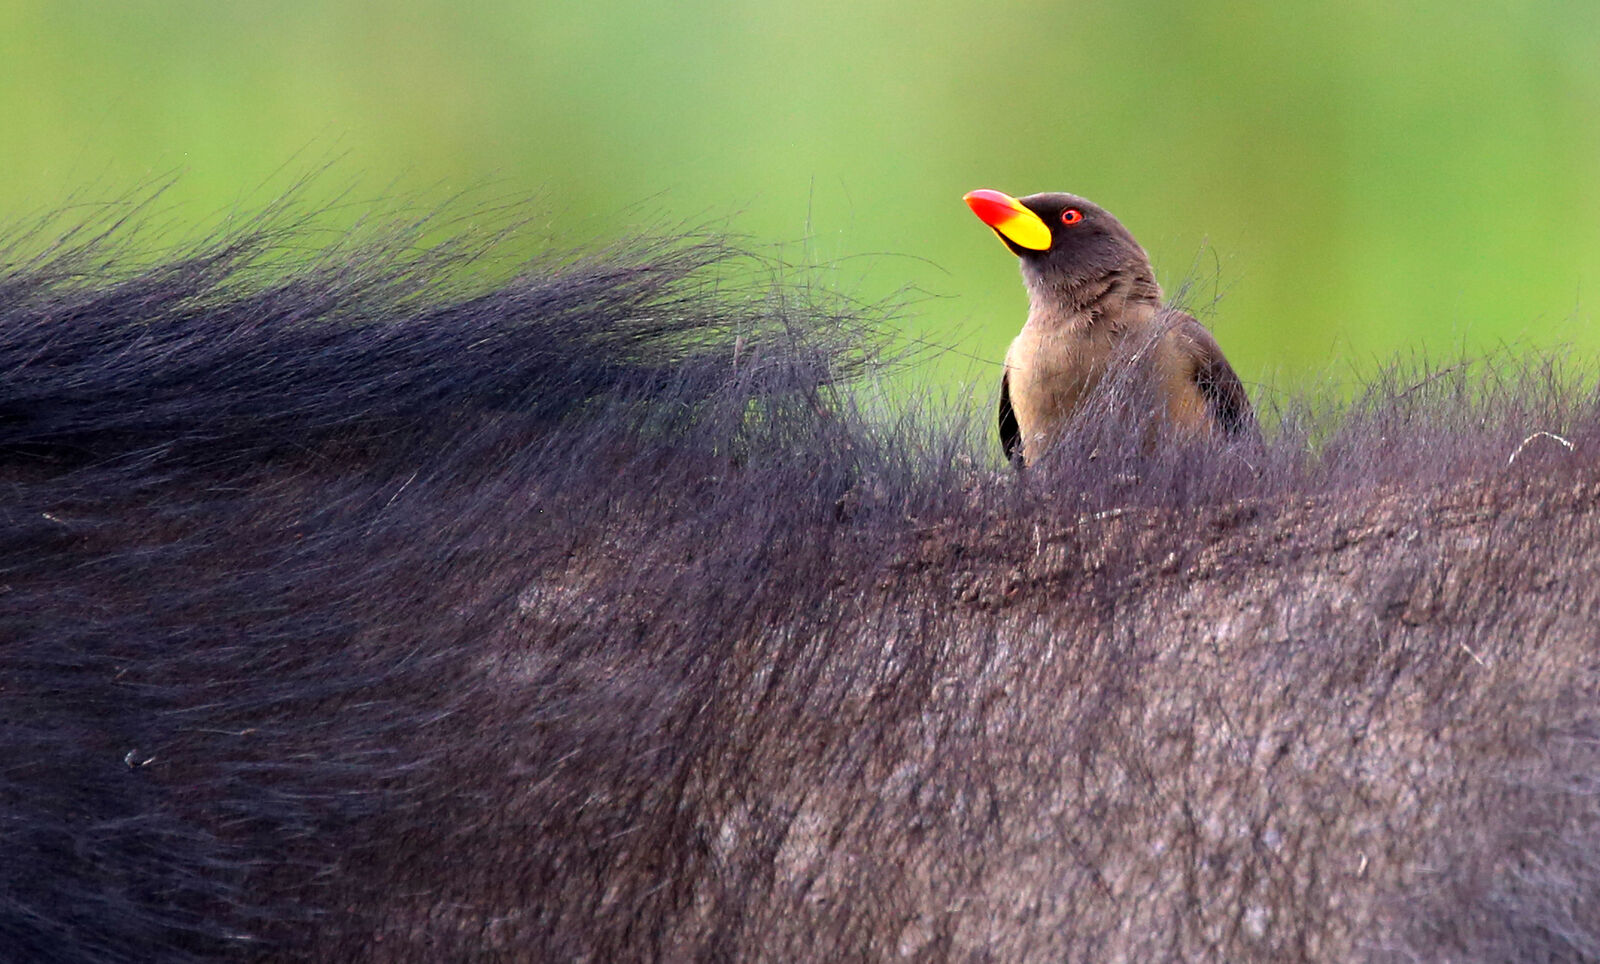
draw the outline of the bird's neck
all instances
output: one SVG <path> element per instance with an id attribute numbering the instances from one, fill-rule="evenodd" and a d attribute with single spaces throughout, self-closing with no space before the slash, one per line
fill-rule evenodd
<path id="1" fill-rule="evenodd" d="M 1151 314 L 1141 309 L 1159 309 L 1162 293 L 1149 269 L 1132 267 L 1113 271 L 1095 278 L 1053 282 L 1031 277 L 1027 286 L 1030 300 L 1030 323 L 1050 325 L 1065 324 L 1096 326 L 1102 324 L 1117 324 L 1120 320 Z"/>

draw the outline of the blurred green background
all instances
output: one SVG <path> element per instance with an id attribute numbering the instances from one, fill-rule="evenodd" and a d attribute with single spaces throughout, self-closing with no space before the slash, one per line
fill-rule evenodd
<path id="1" fill-rule="evenodd" d="M 816 0 L 802 4 L 685 0 L 665 3 L 293 0 L 0 1 L 0 218 L 8 222 L 73 201 L 114 198 L 149 180 L 182 175 L 166 200 L 199 221 L 242 202 L 263 201 L 301 175 L 336 162 L 310 189 L 443 198 L 468 188 L 536 198 L 548 236 L 586 239 L 669 222 L 714 220 L 822 269 L 841 290 L 873 299 L 908 286 L 921 294 L 903 318 L 904 338 L 940 345 L 920 371 L 932 388 L 989 394 L 1025 307 L 1014 261 L 959 200 L 967 189 L 1074 190 L 1113 210 L 1148 247 L 1169 293 L 1185 282 L 1246 381 L 1284 386 L 1334 370 L 1354 377 L 1397 355 L 1573 345 L 1585 358 L 1600 352 L 1591 309 L 1600 278 L 1600 3 L 1458 0 L 1320 2 L 1121 0 L 1051 3 L 1016 0 Z"/>

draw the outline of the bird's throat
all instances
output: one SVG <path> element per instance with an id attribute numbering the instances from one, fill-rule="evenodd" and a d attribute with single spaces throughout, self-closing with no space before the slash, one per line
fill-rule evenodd
<path id="1" fill-rule="evenodd" d="M 1026 271 L 1024 275 L 1030 303 L 1028 324 L 1046 328 L 1069 327 L 1095 327 L 1119 319 L 1154 313 L 1160 307 L 1161 289 L 1150 275 L 1116 272 L 1090 279 L 1066 281 L 1047 279 Z"/>

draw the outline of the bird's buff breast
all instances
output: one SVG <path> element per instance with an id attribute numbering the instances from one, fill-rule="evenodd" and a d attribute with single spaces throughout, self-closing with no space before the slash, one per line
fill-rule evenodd
<path id="1" fill-rule="evenodd" d="M 1042 330 L 1029 324 L 1013 341 L 1006 357 L 1010 399 L 1024 446 L 1024 454 L 1031 459 L 1037 455 L 1043 438 L 1054 435 L 1069 420 L 1104 372 L 1111 350 L 1110 344 L 1076 331 Z"/>
<path id="2" fill-rule="evenodd" d="M 1151 434 L 1145 443 L 1154 445 L 1155 433 L 1165 428 L 1188 434 L 1205 434 L 1214 428 L 1202 397 L 1195 387 L 1191 353 L 1184 350 L 1186 342 L 1171 330 L 1149 330 L 1146 325 L 1135 326 L 1136 335 L 1060 327 L 1046 329 L 1029 324 L 1014 340 L 1006 357 L 1010 400 L 1024 447 L 1024 456 L 1031 461 L 1041 455 L 1045 446 L 1077 414 L 1115 359 L 1137 363 L 1142 372 L 1155 379 L 1157 410 L 1148 413 Z"/>

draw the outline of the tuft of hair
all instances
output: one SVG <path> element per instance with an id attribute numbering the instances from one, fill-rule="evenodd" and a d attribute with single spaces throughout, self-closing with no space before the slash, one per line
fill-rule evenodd
<path id="1" fill-rule="evenodd" d="M 1258 396 L 1266 439 L 1151 441 L 1135 384 L 1116 378 L 1044 460 L 1018 477 L 1000 465 L 979 404 L 970 419 L 866 414 L 849 382 L 882 355 L 886 318 L 801 284 L 766 281 L 766 267 L 710 235 L 665 235 L 474 277 L 490 246 L 469 236 L 425 246 L 414 224 L 316 248 L 281 210 L 153 260 L 132 255 L 125 226 L 76 233 L 0 267 L 0 853 L 0 935 L 13 961 L 908 960 L 1600 960 L 1600 753 L 1592 627 L 1600 609 L 1599 436 L 1593 383 L 1555 361 L 1393 365 L 1350 401 Z"/>

